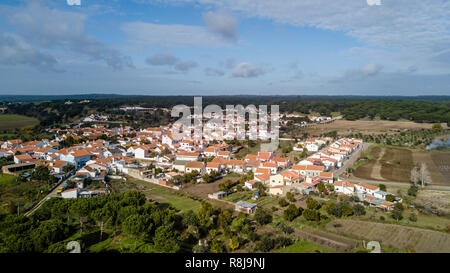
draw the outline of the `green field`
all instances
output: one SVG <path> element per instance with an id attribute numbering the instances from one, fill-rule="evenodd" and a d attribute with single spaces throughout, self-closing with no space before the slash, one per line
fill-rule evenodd
<path id="1" fill-rule="evenodd" d="M 195 212 L 200 206 L 202 202 L 191 199 L 187 196 L 180 195 L 181 192 L 147 182 L 128 177 L 127 183 L 132 183 L 139 187 L 140 186 L 145 188 L 141 191 L 146 194 L 149 199 L 156 201 L 160 203 L 169 203 L 175 208 L 182 211 L 194 210 Z"/>
<path id="2" fill-rule="evenodd" d="M 16 180 L 15 176 L 7 174 L 0 174 L 0 212 L 8 212 L 10 204 L 12 204 L 15 206 L 19 205 L 21 210 L 29 206 L 34 202 L 40 199 L 47 190 L 49 186 L 45 183 L 40 181 L 24 181 Z M 44 193 L 40 194 L 41 189 Z"/>
<path id="3" fill-rule="evenodd" d="M 12 114 L 0 114 L 0 130 L 5 130 L 10 129 L 21 128 L 30 126 L 34 126 L 38 124 L 39 124 L 39 120 L 35 118 Z"/>
<path id="4" fill-rule="evenodd" d="M 6 186 L 10 184 L 15 181 L 15 179 L 16 177 L 12 175 L 8 174 L 0 174 L 0 186 Z"/>
<path id="5" fill-rule="evenodd" d="M 278 249 L 272 252 L 277 253 L 318 253 L 316 252 L 325 253 L 329 253 L 333 251 L 328 250 L 328 249 L 305 240 L 301 240 L 301 241 L 295 243 L 291 245 L 284 248 Z"/>

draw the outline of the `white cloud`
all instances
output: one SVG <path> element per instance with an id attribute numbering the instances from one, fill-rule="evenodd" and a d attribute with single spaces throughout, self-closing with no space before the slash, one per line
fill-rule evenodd
<path id="1" fill-rule="evenodd" d="M 64 70 L 57 68 L 58 62 L 55 57 L 51 56 L 50 54 L 44 53 L 39 50 L 34 48 L 18 36 L 13 34 L 3 33 L 0 32 L 0 64 L 7 65 L 30 65 L 44 71 L 62 72 Z"/>
<path id="2" fill-rule="evenodd" d="M 172 25 L 156 24 L 144 22 L 130 22 L 124 24 L 121 28 L 126 34 L 130 36 L 131 42 L 140 47 L 145 48 L 149 46 L 167 46 L 171 47 L 184 46 L 190 46 L 213 47 L 223 46 L 230 43 L 217 35 L 212 35 L 205 27 L 174 24 Z"/>
<path id="3" fill-rule="evenodd" d="M 8 21 L 12 26 L 20 27 L 18 32 L 28 43 L 38 45 L 42 48 L 51 49 L 60 49 L 85 56 L 92 60 L 99 60 L 104 61 L 107 65 L 116 69 L 120 69 L 126 67 L 134 67 L 131 58 L 122 54 L 118 51 L 104 44 L 95 38 L 84 33 L 85 21 L 88 16 L 75 12 L 68 12 L 46 7 L 39 3 L 40 2 L 28 2 L 26 7 L 16 12 L 11 13 L 8 17 Z"/>
<path id="4" fill-rule="evenodd" d="M 247 63 L 244 62 L 237 65 L 232 74 L 233 77 L 250 78 L 257 77 L 264 74 L 265 72 L 261 69 L 251 64 Z"/>
<path id="5" fill-rule="evenodd" d="M 381 0 L 366 0 L 366 1 L 369 6 L 380 5 L 381 5 Z"/>
<path id="6" fill-rule="evenodd" d="M 164 65 L 173 65 L 177 63 L 178 62 L 178 58 L 169 53 L 160 53 L 153 55 L 153 56 L 146 59 L 146 62 L 151 65 L 155 65 L 159 66 Z"/>
<path id="7" fill-rule="evenodd" d="M 449 48 L 450 40 L 450 1 L 436 0 L 405 0 L 383 1 L 382 5 L 369 6 L 365 0 L 355 0 L 351 1 L 345 0 L 287 0 L 283 1 L 263 0 L 254 1 L 244 0 L 231 0 L 227 1 L 215 0 L 174 0 L 163 2 L 171 3 L 176 2 L 204 4 L 206 6 L 214 6 L 220 9 L 225 9 L 245 17 L 254 17 L 271 20 L 279 23 L 297 26 L 307 26 L 336 31 L 341 31 L 361 41 L 363 47 L 368 48 L 377 47 L 383 55 L 384 60 L 389 61 L 389 55 L 397 55 L 398 62 L 409 62 L 412 58 L 421 59 L 423 63 L 428 62 L 428 67 L 432 67 L 439 63 L 446 67 L 446 71 L 450 71 L 450 63 L 447 58 L 433 58 L 436 52 L 441 52 Z M 370 3 L 379 3 L 374 0 Z"/>
<path id="8" fill-rule="evenodd" d="M 219 35 L 226 39 L 226 40 L 235 41 L 237 40 L 237 22 L 235 18 L 229 13 L 221 11 L 219 12 L 209 12 L 203 15 L 203 18 L 207 26 L 210 31 Z"/>
<path id="9" fill-rule="evenodd" d="M 176 70 L 185 72 L 189 70 L 198 66 L 198 63 L 192 60 L 187 60 L 189 61 L 184 61 L 177 64 L 175 67 Z"/>
<path id="10" fill-rule="evenodd" d="M 81 0 L 67 0 L 67 4 L 71 6 L 76 5 L 80 6 L 81 4 Z"/>

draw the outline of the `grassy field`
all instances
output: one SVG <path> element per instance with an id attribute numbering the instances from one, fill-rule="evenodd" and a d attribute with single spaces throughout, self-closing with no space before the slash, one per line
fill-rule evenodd
<path id="1" fill-rule="evenodd" d="M 135 238 L 123 235 L 118 235 L 120 236 L 111 237 L 105 240 L 93 245 L 88 248 L 88 252 L 95 253 L 105 252 L 136 253 L 159 253 L 153 247 L 153 245 L 144 242 L 140 240 L 137 240 Z M 136 249 L 134 249 L 135 241 L 136 241 Z"/>
<path id="2" fill-rule="evenodd" d="M 132 190 L 139 190 L 145 194 L 149 199 L 156 201 L 160 203 L 169 203 L 175 208 L 182 211 L 193 210 L 197 210 L 200 206 L 201 202 L 190 198 L 187 196 L 183 196 L 181 190 L 180 192 L 161 186 L 156 185 L 151 183 L 139 180 L 127 176 L 127 182 L 114 181 L 113 180 L 111 184 L 121 183 L 127 186 L 126 187 L 122 187 L 121 191 Z"/>
<path id="3" fill-rule="evenodd" d="M 326 248 L 312 243 L 306 240 L 302 240 L 284 248 L 278 249 L 272 252 L 275 253 L 329 253 L 333 252 Z"/>
<path id="4" fill-rule="evenodd" d="M 342 235 L 365 240 L 374 240 L 390 247 L 402 250 L 415 252 L 444 253 L 448 253 L 450 250 L 450 234 L 442 232 L 402 226 L 400 225 L 377 223 L 365 221 L 349 220 L 335 220 L 326 225 L 326 230 Z"/>
<path id="5" fill-rule="evenodd" d="M 16 206 L 19 204 L 21 210 L 31 205 L 35 201 L 39 199 L 44 195 L 48 188 L 48 187 L 45 183 L 37 181 L 27 181 L 21 182 L 17 180 L 15 176 L 7 174 L 0 174 L 0 211 L 7 212 L 10 202 L 13 202 Z M 40 194 L 41 189 L 44 193 Z"/>
<path id="6" fill-rule="evenodd" d="M 28 117 L 20 115 L 2 114 L 0 114 L 0 130 L 5 130 L 10 129 L 21 128 L 31 126 L 35 126 L 35 125 L 39 124 L 39 121 L 35 118 Z"/>
<path id="7" fill-rule="evenodd" d="M 278 207 L 278 199 L 272 196 L 265 196 L 261 197 L 257 200 L 253 200 L 251 199 L 254 194 L 254 192 L 248 191 L 244 191 L 240 192 L 236 192 L 231 194 L 224 198 L 224 200 L 229 201 L 235 203 L 241 200 L 249 202 L 258 204 L 258 207 L 271 211 L 272 206 Z"/>
<path id="8" fill-rule="evenodd" d="M 425 190 L 421 190 L 423 191 L 419 191 L 418 195 L 414 201 L 414 203 L 419 205 L 424 207 L 426 203 L 427 204 L 433 209 L 435 208 L 444 212 L 448 214 L 450 214 L 450 191 Z"/>

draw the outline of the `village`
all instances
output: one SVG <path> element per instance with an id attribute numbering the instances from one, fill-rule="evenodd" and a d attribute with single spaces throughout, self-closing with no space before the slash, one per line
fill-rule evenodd
<path id="1" fill-rule="evenodd" d="M 253 214 L 258 207 L 251 201 L 259 199 L 262 190 L 265 194 L 276 197 L 283 197 L 290 193 L 306 196 L 319 193 L 326 195 L 333 192 L 339 195 L 356 196 L 371 206 L 385 210 L 392 210 L 395 202 L 403 202 L 400 198 L 381 190 L 378 186 L 362 183 L 355 184 L 334 175 L 355 152 L 362 149 L 363 143 L 362 139 L 321 137 L 303 139 L 294 145 L 293 150 L 304 152 L 305 157 L 296 162 L 287 157 L 277 156 L 276 153 L 259 151 L 245 155 L 241 160 L 235 157 L 236 150 L 233 144 L 227 144 L 227 140 L 236 139 L 241 131 L 227 132 L 221 139 L 217 139 L 215 134 L 199 139 L 188 136 L 174 139 L 170 125 L 133 131 L 130 127 L 108 128 L 108 124 L 93 124 L 92 126 L 73 129 L 48 129 L 56 137 L 52 140 L 43 139 L 24 143 L 19 139 L 0 142 L 0 157 L 13 156 L 15 164 L 3 167 L 3 172 L 14 174 L 15 170 L 31 169 L 39 165 L 46 166 L 59 181 L 55 190 L 58 196 L 65 198 L 77 198 L 97 196 L 110 193 L 111 189 L 106 181 L 108 177 L 124 179 L 128 176 L 161 186 L 183 191 L 183 182 L 178 179 L 184 175 L 191 175 L 197 184 L 208 183 L 231 174 L 247 176 L 242 189 L 254 193 L 251 200 L 239 200 L 236 204 L 236 210 Z M 220 191 L 208 193 L 208 198 L 220 200 L 230 192 Z M 61 147 L 61 143 L 77 143 L 67 147 Z M 96 181 L 98 186 L 94 189 L 88 185 Z M 206 130 L 212 130 L 208 124 L 203 124 Z"/>

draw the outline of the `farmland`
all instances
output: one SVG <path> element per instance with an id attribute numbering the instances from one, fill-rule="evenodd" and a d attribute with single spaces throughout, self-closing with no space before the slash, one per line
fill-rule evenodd
<path id="1" fill-rule="evenodd" d="M 20 128 L 31 126 L 34 126 L 40 123 L 39 122 L 36 118 L 27 117 L 22 115 L 10 114 L 0 114 L 0 130 L 4 130 Z"/>
<path id="2" fill-rule="evenodd" d="M 450 234 L 436 231 L 422 229 L 391 224 L 387 224 L 353 220 L 334 220 L 326 225 L 326 230 L 347 236 L 367 240 L 373 240 L 378 241 L 382 244 L 399 249 L 416 252 L 444 253 L 450 251 Z"/>
<path id="3" fill-rule="evenodd" d="M 429 171 L 431 178 L 431 184 L 436 185 L 450 185 L 450 169 L 448 165 L 450 161 L 450 153 L 435 151 L 427 151 L 388 147 L 374 145 L 368 152 L 368 160 L 360 165 L 359 163 L 353 174 L 355 177 L 363 179 L 385 181 L 392 181 L 410 183 L 410 173 L 414 163 L 425 163 Z"/>
<path id="4" fill-rule="evenodd" d="M 338 134 L 342 134 L 355 133 L 359 132 L 369 134 L 380 134 L 385 133 L 393 129 L 406 129 L 410 130 L 419 129 L 431 129 L 433 125 L 432 123 L 417 123 L 409 121 L 398 121 L 376 120 L 357 120 L 353 121 L 340 119 L 330 123 L 322 124 L 307 128 L 301 130 L 313 135 L 318 135 L 323 134 L 328 132 L 337 131 Z M 444 122 L 442 125 L 443 129 L 450 129 Z"/>

